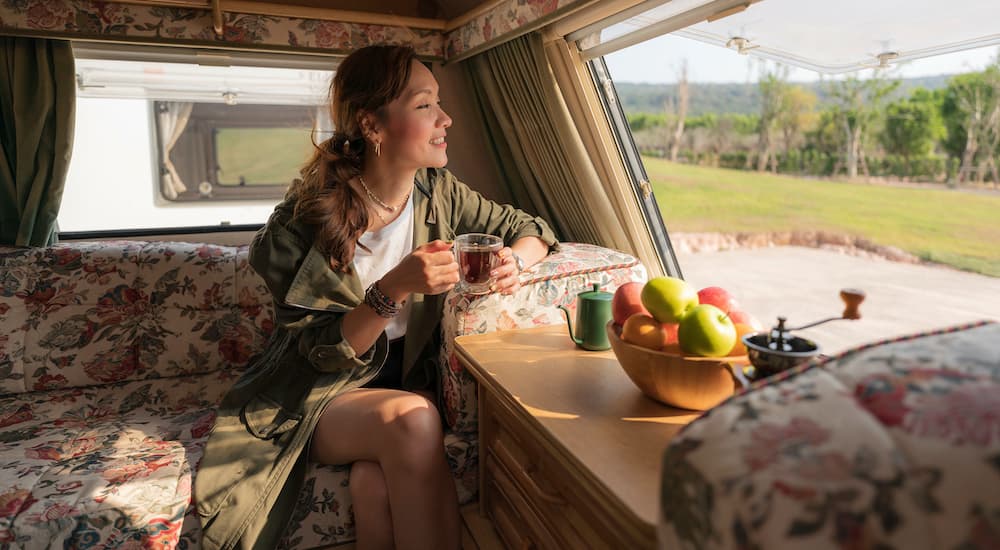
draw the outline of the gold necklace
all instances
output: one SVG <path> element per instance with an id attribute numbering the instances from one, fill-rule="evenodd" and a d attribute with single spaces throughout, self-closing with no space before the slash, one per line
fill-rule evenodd
<path id="1" fill-rule="evenodd" d="M 369 188 L 361 175 L 359 173 L 358 179 L 369 197 L 373 202 L 390 212 L 394 212 L 401 207 L 407 202 L 412 191 L 412 187 L 399 206 L 392 206 L 385 203 Z"/>
<path id="2" fill-rule="evenodd" d="M 377 208 L 373 208 L 371 209 L 382 222 L 384 227 L 388 225 L 388 223 L 378 210 Z"/>

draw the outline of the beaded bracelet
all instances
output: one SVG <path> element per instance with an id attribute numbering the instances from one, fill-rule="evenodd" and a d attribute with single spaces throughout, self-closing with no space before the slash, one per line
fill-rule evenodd
<path id="1" fill-rule="evenodd" d="M 396 316 L 402 311 L 403 303 L 398 303 L 384 294 L 378 287 L 377 281 L 370 284 L 365 293 L 364 302 L 380 316 L 384 318 L 391 318 Z"/>

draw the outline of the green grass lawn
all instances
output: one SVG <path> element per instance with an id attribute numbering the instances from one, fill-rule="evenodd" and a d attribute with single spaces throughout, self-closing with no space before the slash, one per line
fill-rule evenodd
<path id="1" fill-rule="evenodd" d="M 238 185 L 240 176 L 244 177 L 247 185 L 286 185 L 299 175 L 299 170 L 311 154 L 313 147 L 310 140 L 310 133 L 308 129 L 294 128 L 223 128 L 218 130 L 216 141 L 219 170 L 219 182 L 223 185 Z"/>
<path id="2" fill-rule="evenodd" d="M 878 244 L 898 247 L 924 259 L 979 273 L 1000 277 L 1000 241 L 1000 195 L 955 190 L 902 187 L 808 179 L 751 172 L 676 164 L 661 159 L 643 157 L 667 230 L 682 232 L 720 232 L 724 233 L 823 230 L 862 236 Z"/>

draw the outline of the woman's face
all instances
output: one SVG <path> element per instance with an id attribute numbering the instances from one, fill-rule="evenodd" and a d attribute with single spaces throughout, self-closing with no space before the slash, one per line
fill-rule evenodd
<path id="1" fill-rule="evenodd" d="M 451 126 L 452 120 L 442 109 L 438 95 L 439 87 L 431 71 L 414 59 L 408 84 L 400 96 L 386 106 L 384 120 L 380 123 L 381 157 L 392 164 L 404 169 L 437 168 L 444 167 L 447 163 L 446 129 Z"/>

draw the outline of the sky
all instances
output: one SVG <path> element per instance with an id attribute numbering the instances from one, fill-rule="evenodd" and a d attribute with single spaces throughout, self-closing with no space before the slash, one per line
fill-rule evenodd
<path id="1" fill-rule="evenodd" d="M 689 82 L 756 82 L 763 61 L 750 55 L 740 55 L 732 50 L 682 37 L 669 35 L 655 38 L 605 56 L 612 78 L 618 82 L 675 83 L 683 60 L 687 59 Z M 903 78 L 961 73 L 981 70 L 997 57 L 1000 48 L 993 46 L 920 59 L 896 66 L 892 70 L 891 76 Z M 789 81 L 817 81 L 822 75 L 809 70 L 794 68 L 789 72 Z M 864 70 L 861 75 L 868 78 L 872 71 Z M 655 65 L 651 67 L 651 60 L 655 60 Z"/>

